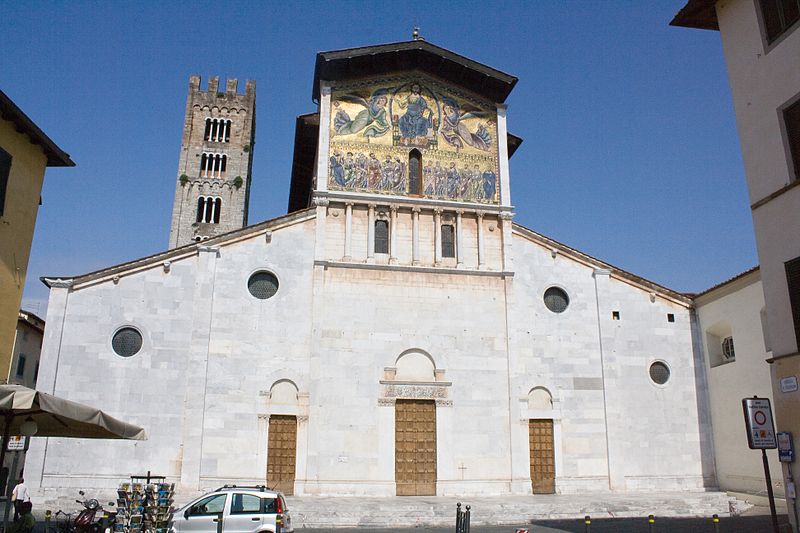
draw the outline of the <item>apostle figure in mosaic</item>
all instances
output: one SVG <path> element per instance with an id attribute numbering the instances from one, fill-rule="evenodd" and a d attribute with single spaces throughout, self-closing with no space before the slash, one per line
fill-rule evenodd
<path id="1" fill-rule="evenodd" d="M 382 136 L 391 128 L 386 118 L 386 106 L 388 101 L 386 89 L 378 89 L 372 95 L 368 101 L 356 95 L 344 95 L 340 97 L 341 101 L 356 103 L 365 107 L 352 120 L 345 110 L 341 109 L 337 111 L 334 120 L 334 130 L 337 135 L 348 135 L 358 133 L 363 130 L 363 136 L 368 138 Z"/>
<path id="2" fill-rule="evenodd" d="M 470 132 L 467 126 L 463 121 L 469 118 L 478 117 L 485 117 L 490 114 L 476 110 L 467 112 L 463 112 L 457 102 L 451 98 L 444 98 L 443 103 L 444 115 L 440 132 L 446 142 L 457 149 L 463 148 L 465 144 L 474 148 L 484 151 L 488 151 L 491 147 L 492 139 L 487 129 L 485 124 L 480 124 L 475 133 Z"/>
<path id="3" fill-rule="evenodd" d="M 406 110 L 405 114 L 399 118 L 399 124 L 400 134 L 403 139 L 408 139 L 412 140 L 418 137 L 426 137 L 432 124 L 432 112 L 421 92 L 421 86 L 415 83 L 411 85 L 411 91 L 405 99 L 398 102 L 399 107 Z"/>
<path id="4" fill-rule="evenodd" d="M 331 173 L 337 185 L 341 187 L 345 187 L 345 177 L 344 168 L 340 161 L 341 159 L 341 154 L 337 151 L 330 157 Z"/>
<path id="5" fill-rule="evenodd" d="M 490 201 L 494 200 L 494 198 L 496 191 L 496 175 L 490 168 L 483 173 L 483 184 L 484 198 Z"/>

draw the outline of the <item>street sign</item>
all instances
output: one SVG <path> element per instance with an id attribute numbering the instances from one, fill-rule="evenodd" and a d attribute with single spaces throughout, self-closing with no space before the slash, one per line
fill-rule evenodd
<path id="1" fill-rule="evenodd" d="M 782 393 L 787 393 L 794 392 L 798 390 L 798 380 L 796 376 L 791 376 L 780 379 L 780 388 Z"/>
<path id="2" fill-rule="evenodd" d="M 794 450 L 792 436 L 791 432 L 777 432 L 777 437 L 779 456 L 779 462 L 794 462 Z"/>
<path id="3" fill-rule="evenodd" d="M 27 437 L 23 436 L 10 436 L 8 440 L 7 451 L 23 451 L 26 449 L 26 445 Z"/>
<path id="4" fill-rule="evenodd" d="M 748 444 L 751 449 L 773 449 L 777 447 L 776 437 L 773 422 L 770 403 L 769 399 L 755 398 L 744 398 L 742 402 L 748 440 Z"/>

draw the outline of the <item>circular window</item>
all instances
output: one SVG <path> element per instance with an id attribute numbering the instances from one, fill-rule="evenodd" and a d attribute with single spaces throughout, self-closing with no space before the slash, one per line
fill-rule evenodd
<path id="1" fill-rule="evenodd" d="M 569 304 L 569 298 L 565 291 L 557 287 L 549 287 L 544 294 L 544 303 L 549 310 L 555 313 L 561 313 L 565 311 Z"/>
<path id="2" fill-rule="evenodd" d="M 133 328 L 129 327 L 125 327 L 118 330 L 114 335 L 112 339 L 112 348 L 117 355 L 124 357 L 130 357 L 139 352 L 142 346 L 142 336 L 140 332 Z"/>
<path id="3" fill-rule="evenodd" d="M 254 273 L 248 280 L 248 289 L 251 295 L 259 299 L 265 300 L 274 296 L 278 289 L 278 280 L 274 274 L 264 271 Z"/>
<path id="4" fill-rule="evenodd" d="M 659 385 L 663 385 L 667 383 L 670 377 L 670 372 L 669 368 L 664 362 L 657 361 L 652 363 L 649 369 L 649 373 L 651 380 L 655 383 Z"/>

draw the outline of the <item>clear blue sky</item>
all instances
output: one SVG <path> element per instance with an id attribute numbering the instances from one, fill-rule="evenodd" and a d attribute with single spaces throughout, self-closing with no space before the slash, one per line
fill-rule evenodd
<path id="1" fill-rule="evenodd" d="M 718 32 L 668 27 L 668 22 L 686 1 L 452 2 L 113 2 L 1 2 L 0 86 L 78 165 L 74 168 L 47 170 L 23 304 L 44 313 L 48 291 L 37 279 L 44 275 L 76 275 L 161 251 L 167 246 L 188 77 L 193 74 L 257 80 L 258 115 L 249 221 L 254 223 L 286 213 L 295 116 L 316 110 L 310 96 L 315 55 L 319 51 L 409 40 L 415 20 L 428 41 L 517 76 L 521 80 L 509 98 L 509 130 L 525 140 L 511 163 L 511 187 L 517 222 L 617 266 L 679 291 L 700 291 L 758 263 L 729 85 Z"/>

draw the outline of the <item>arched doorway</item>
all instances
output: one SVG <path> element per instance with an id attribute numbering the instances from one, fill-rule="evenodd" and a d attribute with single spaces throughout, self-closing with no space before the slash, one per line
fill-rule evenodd
<path id="1" fill-rule="evenodd" d="M 407 398 L 398 398 L 395 402 L 395 467 L 396 495 L 401 496 L 431 496 L 436 495 L 437 470 L 436 403 L 434 399 Z M 396 363 L 395 380 L 406 383 L 425 383 L 430 384 L 435 382 L 435 364 L 429 355 L 421 351 L 410 351 L 402 353 Z"/>
<path id="2" fill-rule="evenodd" d="M 294 495 L 297 448 L 297 419 L 296 415 L 280 414 L 270 414 L 269 419 L 267 453 L 267 485 L 274 490 L 278 490 L 287 495 Z M 270 399 L 273 403 L 290 406 L 298 404 L 298 389 L 294 383 L 288 380 L 279 380 L 273 384 L 270 390 Z"/>
<path id="3" fill-rule="evenodd" d="M 530 418 L 529 424 L 530 472 L 533 494 L 551 494 L 555 492 L 555 456 L 553 422 L 553 418 Z M 545 387 L 535 387 L 528 393 L 528 409 L 532 411 L 541 412 L 553 411 L 552 395 Z"/>

